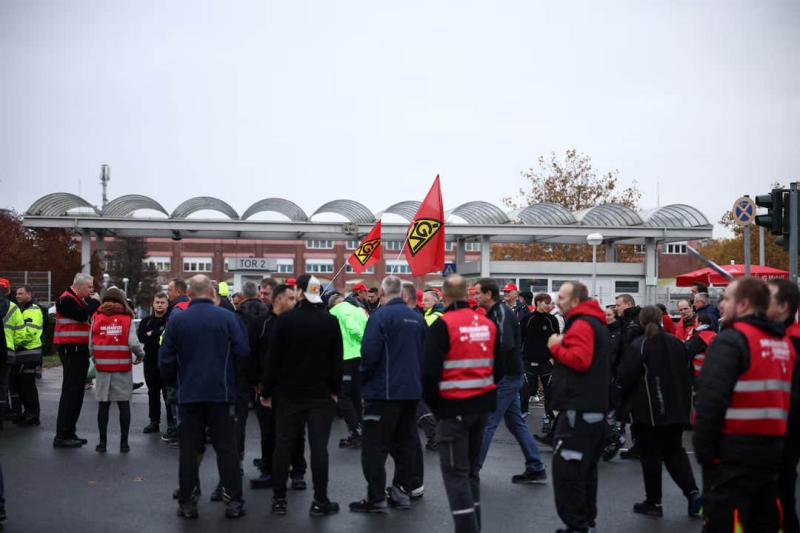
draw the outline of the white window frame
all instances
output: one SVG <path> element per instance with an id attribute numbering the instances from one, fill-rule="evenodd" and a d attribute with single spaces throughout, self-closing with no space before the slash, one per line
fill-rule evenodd
<path id="1" fill-rule="evenodd" d="M 667 243 L 663 245 L 662 254 L 669 255 L 686 255 L 688 252 L 687 243 L 681 243 Z"/>
<path id="2" fill-rule="evenodd" d="M 311 249 L 321 249 L 328 250 L 334 248 L 334 241 L 327 239 L 312 239 L 310 240 L 306 240 L 306 248 Z"/>
<path id="3" fill-rule="evenodd" d="M 464 243 L 465 244 L 464 249 L 465 252 L 479 252 L 481 249 L 481 243 L 479 242 L 473 241 L 469 241 Z"/>
<path id="4" fill-rule="evenodd" d="M 172 256 L 151 256 L 144 259 L 143 263 L 153 266 L 157 272 L 170 272 L 172 267 Z"/>
<path id="5" fill-rule="evenodd" d="M 334 259 L 323 259 L 309 258 L 305 260 L 305 272 L 311 274 L 326 274 L 334 272 Z"/>
<path id="6" fill-rule="evenodd" d="M 345 249 L 348 250 L 353 250 L 357 249 L 361 241 L 357 240 L 346 240 L 345 243 Z"/>
<path id="7" fill-rule="evenodd" d="M 213 256 L 183 256 L 181 260 L 183 272 L 193 272 L 204 273 L 213 271 Z"/>
<path id="8" fill-rule="evenodd" d="M 413 274 L 407 260 L 400 260 L 386 260 L 386 274 Z"/>
<path id="9" fill-rule="evenodd" d="M 294 259 L 290 258 L 277 258 L 277 273 L 286 274 L 294 274 Z"/>
<path id="10" fill-rule="evenodd" d="M 387 240 L 383 242 L 383 246 L 386 251 L 400 251 L 404 242 L 403 240 Z"/>

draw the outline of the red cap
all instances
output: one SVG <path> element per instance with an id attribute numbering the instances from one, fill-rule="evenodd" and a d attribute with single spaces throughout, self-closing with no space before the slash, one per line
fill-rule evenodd
<path id="1" fill-rule="evenodd" d="M 423 293 L 423 291 L 419 289 L 416 290 L 416 295 L 417 307 L 422 307 Z"/>
<path id="2" fill-rule="evenodd" d="M 355 284 L 352 289 L 354 293 L 355 292 L 364 291 L 368 291 L 368 287 L 363 283 L 359 282 L 360 283 Z"/>
<path id="3" fill-rule="evenodd" d="M 477 292 L 477 290 L 474 285 L 468 288 L 468 294 L 471 296 L 475 295 Z"/>
<path id="4" fill-rule="evenodd" d="M 517 285 L 512 282 L 507 284 L 503 287 L 503 292 L 519 291 Z"/>
<path id="5" fill-rule="evenodd" d="M 297 282 L 296 278 L 289 278 L 287 279 L 286 280 L 286 285 L 290 286 L 291 287 L 295 287 L 297 286 Z"/>
<path id="6" fill-rule="evenodd" d="M 10 283 L 8 279 L 4 278 L 0 278 L 0 287 L 2 287 L 4 289 L 9 289 L 10 287 Z"/>
<path id="7" fill-rule="evenodd" d="M 443 298 L 442 292 L 436 287 L 432 287 L 434 288 L 429 289 L 436 293 L 440 300 Z"/>

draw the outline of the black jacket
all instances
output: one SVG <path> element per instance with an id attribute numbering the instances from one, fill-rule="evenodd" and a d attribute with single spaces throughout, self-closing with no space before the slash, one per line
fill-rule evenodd
<path id="1" fill-rule="evenodd" d="M 302 299 L 295 308 L 279 316 L 277 320 L 270 340 L 267 376 L 263 396 L 284 398 L 293 401 L 302 401 L 306 399 L 327 399 L 333 394 L 339 395 L 341 387 L 343 364 L 343 344 L 338 320 L 327 312 L 323 304 L 314 304 Z"/>
<path id="2" fill-rule="evenodd" d="M 610 346 L 612 375 L 616 377 L 616 370 L 619 364 L 621 354 L 622 334 L 622 323 L 618 318 L 615 322 L 607 326 L 609 334 Z"/>
<path id="3" fill-rule="evenodd" d="M 237 363 L 237 390 L 244 391 L 251 388 L 257 384 L 262 373 L 261 368 L 260 342 L 259 341 L 265 322 L 271 314 L 270 309 L 258 299 L 252 298 L 243 301 L 235 312 L 245 327 L 248 342 L 250 349 L 251 357 Z"/>
<path id="4" fill-rule="evenodd" d="M 427 333 L 422 365 L 423 398 L 437 418 L 451 418 L 462 415 L 491 413 L 495 409 L 496 401 L 496 389 L 484 394 L 461 400 L 455 400 L 443 399 L 439 394 L 439 383 L 441 379 L 444 361 L 450 347 L 450 340 L 447 325 L 442 319 L 433 322 Z M 470 308 L 466 301 L 457 301 L 444 311 L 447 312 L 459 309 Z M 494 365 L 494 379 L 496 383 L 501 377 L 499 367 Z M 499 343 L 495 343 L 495 358 L 497 358 L 497 347 Z"/>
<path id="5" fill-rule="evenodd" d="M 657 426 L 680 424 L 688 424 L 689 418 L 691 391 L 690 376 L 687 366 L 687 354 L 685 346 L 674 336 L 666 333 L 662 330 L 655 336 L 649 339 L 644 336 L 635 339 L 621 359 L 617 373 L 617 385 L 621 388 L 623 401 L 631 397 L 631 412 L 633 423 Z"/>
<path id="6" fill-rule="evenodd" d="M 548 339 L 554 334 L 560 333 L 558 320 L 552 314 L 539 312 L 535 310 L 528 316 L 524 328 L 522 328 L 524 349 L 523 357 L 526 362 L 544 363 L 548 363 L 552 356 L 547 345 Z"/>
<path id="7" fill-rule="evenodd" d="M 137 334 L 138 340 L 142 343 L 145 353 L 145 364 L 150 365 L 157 365 L 158 361 L 158 353 L 161 342 L 161 338 L 167 321 L 166 313 L 160 317 L 153 315 L 148 316 L 141 320 L 137 330 Z"/>
<path id="8" fill-rule="evenodd" d="M 708 348 L 696 388 L 696 418 L 693 442 L 698 462 L 704 466 L 709 466 L 717 458 L 721 464 L 751 467 L 777 467 L 780 463 L 783 450 L 783 438 L 758 435 L 723 435 L 722 429 L 733 391 L 740 375 L 748 370 L 750 363 L 749 347 L 746 338 L 738 331 L 730 327 L 718 334 Z M 762 316 L 748 316 L 740 320 L 757 327 L 770 334 L 782 336 L 785 332 L 785 326 L 768 320 Z"/>
<path id="9" fill-rule="evenodd" d="M 64 317 L 81 322 L 88 322 L 92 316 L 100 306 L 100 302 L 93 298 L 87 298 L 84 300 L 87 304 L 85 307 L 80 305 L 73 298 L 67 297 L 63 297 L 56 300 L 56 309 L 59 314 Z M 72 288 L 68 288 L 66 292 L 70 293 L 76 298 L 78 298 Z"/>
<path id="10" fill-rule="evenodd" d="M 488 311 L 487 316 L 496 326 L 495 365 L 495 375 L 500 377 L 509 376 L 520 376 L 522 371 L 520 327 L 516 315 L 503 301 L 494 304 Z"/>

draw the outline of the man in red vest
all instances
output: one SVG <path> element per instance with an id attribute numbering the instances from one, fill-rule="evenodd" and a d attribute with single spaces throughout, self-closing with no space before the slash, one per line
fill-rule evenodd
<path id="1" fill-rule="evenodd" d="M 100 296 L 94 292 L 92 276 L 80 273 L 75 276 L 72 286 L 63 293 L 56 302 L 56 321 L 54 337 L 54 343 L 57 347 L 63 370 L 62 387 L 58 411 L 56 435 L 53 442 L 54 448 L 77 448 L 87 443 L 86 439 L 79 438 L 76 434 L 76 426 L 82 407 L 85 389 L 85 382 L 89 364 L 89 351 L 88 347 L 90 328 L 90 319 L 100 305 Z"/>
<path id="2" fill-rule="evenodd" d="M 791 382 L 796 357 L 794 348 L 785 334 L 785 326 L 767 319 L 765 315 L 770 301 L 770 294 L 765 282 L 752 278 L 742 278 L 728 286 L 721 304 L 723 330 L 710 345 L 698 380 L 694 445 L 697 459 L 703 468 L 705 532 L 752 531 L 774 532 L 780 530 L 782 513 L 777 494 L 777 478 L 781 464 L 790 403 Z"/>
<path id="3" fill-rule="evenodd" d="M 443 288 L 446 308 L 444 315 L 429 326 L 422 366 L 423 396 L 438 420 L 437 432 L 442 474 L 457 533 L 474 533 L 480 531 L 480 500 L 479 459 L 485 427 L 489 414 L 494 411 L 496 402 L 495 369 L 494 361 L 495 353 L 496 326 L 488 319 L 472 310 L 467 303 L 467 288 L 465 279 L 457 274 L 446 277 Z"/>
<path id="4" fill-rule="evenodd" d="M 778 481 L 778 488 L 783 514 L 783 533 L 800 533 L 800 523 L 797 515 L 795 494 L 797 478 L 797 466 L 800 459 L 800 414 L 794 401 L 790 408 L 787 424 L 787 430 L 784 445 L 783 464 L 780 470 Z M 769 319 L 787 325 L 786 333 L 793 345 L 796 353 L 800 352 L 800 326 L 795 319 L 800 303 L 800 291 L 796 283 L 786 279 L 775 279 L 768 281 L 771 296 L 770 304 L 766 314 Z M 793 400 L 800 392 L 800 365 L 796 364 L 792 380 L 792 388 Z"/>

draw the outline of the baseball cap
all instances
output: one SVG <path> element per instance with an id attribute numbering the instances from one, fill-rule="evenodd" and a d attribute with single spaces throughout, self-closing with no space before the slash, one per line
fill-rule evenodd
<path id="1" fill-rule="evenodd" d="M 353 286 L 353 292 L 365 291 L 369 291 L 368 290 L 367 286 L 363 283 L 359 282 Z"/>
<path id="2" fill-rule="evenodd" d="M 503 292 L 519 291 L 518 290 L 518 288 L 516 284 L 512 283 L 507 283 L 503 288 Z"/>
<path id="3" fill-rule="evenodd" d="M 0 278 L 0 288 L 7 289 L 11 288 L 10 287 L 10 283 L 8 279 L 4 278 Z"/>
<path id="4" fill-rule="evenodd" d="M 287 278 L 285 284 L 291 287 L 296 287 L 297 285 L 297 279 L 293 278 Z"/>
<path id="5" fill-rule="evenodd" d="M 312 303 L 322 303 L 321 292 L 321 283 L 315 276 L 303 275 L 297 279 L 297 287 L 303 292 L 305 299 Z"/>

